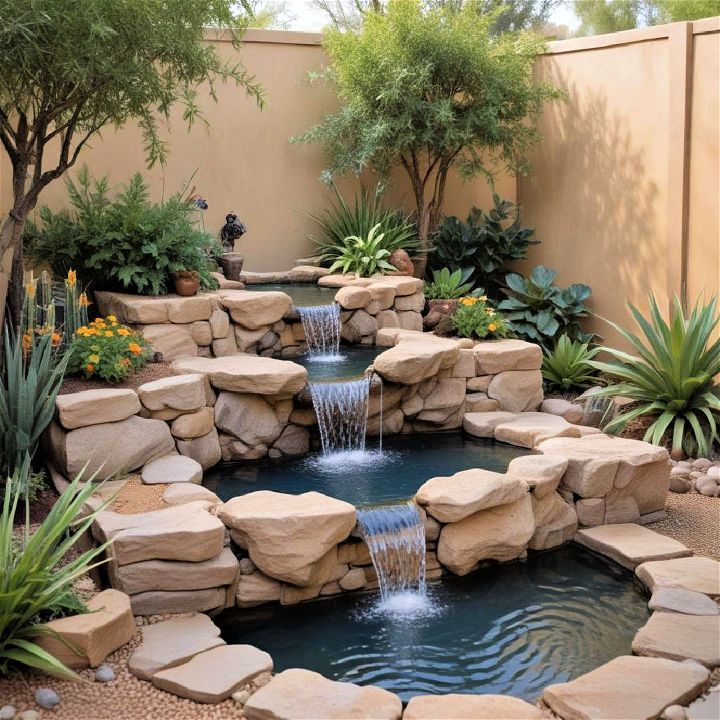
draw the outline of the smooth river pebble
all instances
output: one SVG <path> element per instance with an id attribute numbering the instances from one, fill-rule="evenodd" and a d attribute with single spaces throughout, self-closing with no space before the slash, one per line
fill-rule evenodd
<path id="1" fill-rule="evenodd" d="M 60 703 L 60 697 L 54 690 L 47 688 L 41 688 L 35 691 L 34 696 L 37 703 L 44 709 L 52 709 Z"/>
<path id="2" fill-rule="evenodd" d="M 105 664 L 100 666 L 96 669 L 94 674 L 97 681 L 102 682 L 107 682 L 111 681 L 115 679 L 115 674 L 113 668 Z"/>

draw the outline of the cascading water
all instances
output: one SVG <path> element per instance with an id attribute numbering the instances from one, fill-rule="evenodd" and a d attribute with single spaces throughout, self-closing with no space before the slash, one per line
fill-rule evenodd
<path id="1" fill-rule="evenodd" d="M 360 508 L 356 512 L 361 534 L 367 545 L 378 577 L 382 603 L 386 604 L 399 597 L 406 601 L 410 596 L 411 602 L 398 602 L 398 610 L 407 607 L 414 609 L 419 605 L 412 602 L 413 595 L 416 600 L 425 601 L 425 557 L 426 549 L 424 520 L 416 505 L 411 502 L 405 504 Z"/>
<path id="2" fill-rule="evenodd" d="M 318 420 L 323 456 L 335 453 L 357 451 L 364 451 L 368 409 L 370 377 L 365 376 L 358 379 L 342 382 L 310 383 L 309 387 L 313 403 Z"/>
<path id="3" fill-rule="evenodd" d="M 306 306 L 297 308 L 301 319 L 308 347 L 308 355 L 321 360 L 335 360 L 339 358 L 339 348 L 341 324 L 340 317 L 340 306 L 336 303 L 326 305 Z"/>

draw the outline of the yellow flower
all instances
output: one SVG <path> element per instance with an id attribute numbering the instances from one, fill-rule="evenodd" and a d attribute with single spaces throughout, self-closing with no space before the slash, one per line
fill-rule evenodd
<path id="1" fill-rule="evenodd" d="M 117 319 L 116 316 L 112 315 L 108 315 L 106 319 L 108 321 L 112 322 L 116 322 Z"/>
<path id="2" fill-rule="evenodd" d="M 113 332 L 108 330 L 104 332 L 104 336 L 107 337 L 113 337 L 114 335 L 114 333 Z"/>
<path id="3" fill-rule="evenodd" d="M 478 297 L 478 300 L 485 302 L 488 299 L 486 295 L 485 295 Z"/>
<path id="4" fill-rule="evenodd" d="M 67 280 L 67 284 L 73 286 L 76 284 L 76 271 L 72 269 L 68 271 Z"/>
<path id="5" fill-rule="evenodd" d="M 117 334 L 120 336 L 127 336 L 131 335 L 131 331 L 126 328 L 122 327 L 117 330 Z"/>
<path id="6" fill-rule="evenodd" d="M 100 362 L 100 357 L 98 354 L 94 354 L 89 356 L 88 361 L 92 363 L 96 363 Z"/>
<path id="7" fill-rule="evenodd" d="M 490 323 L 488 326 L 488 330 L 491 332 L 495 332 L 497 329 L 497 325 L 494 323 Z"/>

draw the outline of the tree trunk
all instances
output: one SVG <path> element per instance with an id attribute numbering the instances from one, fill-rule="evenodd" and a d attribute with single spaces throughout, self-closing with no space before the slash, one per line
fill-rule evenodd
<path id="1" fill-rule="evenodd" d="M 6 302 L 10 312 L 8 320 L 17 331 L 19 325 L 23 299 L 23 275 L 21 239 L 28 213 L 18 213 L 14 211 L 7 216 L 0 232 L 0 248 L 3 248 L 2 261 L 0 268 L 0 327 L 4 326 Z"/>

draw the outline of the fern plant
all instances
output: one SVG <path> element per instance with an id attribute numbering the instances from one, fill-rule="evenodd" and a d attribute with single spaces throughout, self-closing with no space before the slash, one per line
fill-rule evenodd
<path id="1" fill-rule="evenodd" d="M 615 362 L 590 361 L 593 367 L 618 380 L 596 394 L 625 397 L 637 402 L 637 406 L 619 415 L 604 428 L 609 433 L 620 432 L 631 420 L 648 414 L 655 418 L 646 431 L 644 439 L 657 445 L 667 438 L 671 439 L 673 458 L 691 451 L 707 456 L 713 441 L 718 439 L 718 422 L 720 418 L 720 389 L 714 381 L 720 373 L 720 339 L 713 340 L 713 333 L 720 319 L 717 313 L 717 295 L 706 306 L 698 302 L 687 315 L 678 298 L 674 299 L 670 323 L 663 319 L 655 297 L 650 294 L 650 319 L 645 318 L 635 306 L 628 305 L 641 331 L 641 336 L 625 330 L 614 323 L 610 323 L 634 348 L 638 355 L 607 347 L 601 349 L 616 358 Z"/>
<path id="2" fill-rule="evenodd" d="M 361 277 L 368 277 L 383 271 L 396 271 L 395 267 L 388 262 L 391 253 L 384 245 L 384 233 L 380 232 L 381 225 L 379 223 L 371 228 L 367 236 L 350 236 L 344 239 L 342 252 L 330 267 L 330 271 L 342 270 L 343 273 L 354 273 Z"/>
<path id="3" fill-rule="evenodd" d="M 598 353 L 598 348 L 589 348 L 589 344 L 571 340 L 567 335 L 562 335 L 553 349 L 545 349 L 542 364 L 542 375 L 548 389 L 566 392 L 577 389 L 587 388 L 596 382 L 595 371 L 590 362 Z"/>

